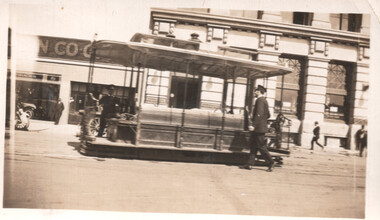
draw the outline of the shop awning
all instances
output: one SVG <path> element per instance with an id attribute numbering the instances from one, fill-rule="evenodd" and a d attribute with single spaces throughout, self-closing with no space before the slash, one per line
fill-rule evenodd
<path id="1" fill-rule="evenodd" d="M 140 67 L 155 69 L 163 71 L 169 71 L 187 73 L 229 79 L 238 77 L 259 78 L 268 77 L 287 74 L 292 72 L 292 69 L 286 67 L 275 65 L 270 65 L 250 60 L 222 55 L 209 51 L 199 51 L 199 42 L 188 41 L 165 37 L 141 34 L 137 34 L 132 38 L 132 42 L 98 41 L 93 44 L 96 49 L 96 57 L 105 59 L 109 62 L 129 67 L 142 66 Z"/>

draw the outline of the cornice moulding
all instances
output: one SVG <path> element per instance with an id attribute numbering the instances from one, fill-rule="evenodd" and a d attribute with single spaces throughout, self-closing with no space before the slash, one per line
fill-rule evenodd
<path id="1" fill-rule="evenodd" d="M 254 32 L 265 31 L 269 32 L 280 33 L 283 35 L 298 36 L 308 38 L 315 37 L 313 38 L 331 39 L 331 41 L 344 42 L 359 44 L 369 45 L 369 35 L 354 32 L 342 31 L 308 26 L 273 22 L 261 20 L 242 18 L 238 18 L 226 16 L 201 13 L 169 9 L 163 9 L 151 8 L 151 14 L 153 19 L 159 18 L 175 20 L 190 23 L 209 25 L 213 25 L 230 26 L 231 28 L 242 29 Z"/>

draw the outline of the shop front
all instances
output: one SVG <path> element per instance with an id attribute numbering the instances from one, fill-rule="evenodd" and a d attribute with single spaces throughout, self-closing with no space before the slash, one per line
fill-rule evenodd
<path id="1" fill-rule="evenodd" d="M 52 112 L 54 104 L 55 104 L 59 97 L 60 89 L 60 82 L 61 76 L 54 74 L 39 73 L 31 72 L 32 73 L 24 72 L 17 72 L 16 91 L 16 98 L 17 102 L 28 103 L 33 104 L 37 107 L 34 111 L 33 119 L 49 121 L 53 120 L 50 113 Z"/>

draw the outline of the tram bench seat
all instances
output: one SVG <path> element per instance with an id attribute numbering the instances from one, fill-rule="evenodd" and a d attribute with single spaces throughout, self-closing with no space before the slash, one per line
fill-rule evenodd
<path id="1" fill-rule="evenodd" d="M 133 121 L 126 120 L 122 120 L 113 118 L 107 120 L 108 125 L 107 130 L 107 138 L 112 141 L 115 142 L 119 141 L 124 142 L 129 142 L 132 144 L 136 144 L 136 135 L 137 123 Z"/>

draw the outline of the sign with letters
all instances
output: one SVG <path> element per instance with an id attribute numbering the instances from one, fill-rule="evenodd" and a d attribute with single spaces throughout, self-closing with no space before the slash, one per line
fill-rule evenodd
<path id="1" fill-rule="evenodd" d="M 48 58 L 69 60 L 78 61 L 84 61 L 89 62 L 91 54 L 91 40 L 84 40 L 68 38 L 53 37 L 45 36 L 39 36 L 39 48 L 38 57 L 43 58 Z M 102 59 L 97 57 L 95 62 L 109 63 L 106 59 Z"/>

